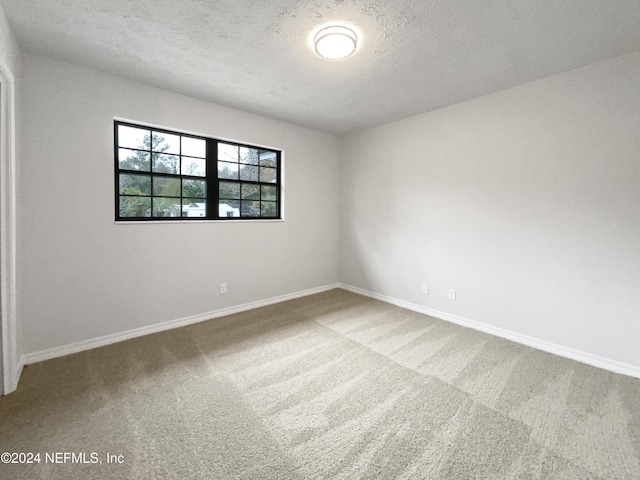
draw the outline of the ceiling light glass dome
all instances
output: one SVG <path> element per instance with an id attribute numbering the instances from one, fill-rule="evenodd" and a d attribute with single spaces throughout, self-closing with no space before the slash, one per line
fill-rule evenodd
<path id="1" fill-rule="evenodd" d="M 317 54 L 325 58 L 332 59 L 340 59 L 345 58 L 355 52 L 357 45 L 357 36 L 355 32 L 349 28 L 342 26 L 330 26 L 322 29 L 315 35 L 314 40 L 315 50 Z"/>

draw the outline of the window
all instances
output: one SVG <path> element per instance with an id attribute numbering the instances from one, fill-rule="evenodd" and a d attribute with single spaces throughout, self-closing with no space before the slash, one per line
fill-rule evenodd
<path id="1" fill-rule="evenodd" d="M 281 151 L 115 121 L 115 173 L 116 220 L 225 220 L 237 218 L 256 219 L 281 219 Z"/>

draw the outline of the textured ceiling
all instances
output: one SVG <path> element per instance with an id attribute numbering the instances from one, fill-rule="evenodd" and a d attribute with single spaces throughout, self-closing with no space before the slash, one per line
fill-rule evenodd
<path id="1" fill-rule="evenodd" d="M 640 0 L 375 0 L 369 1 L 331 0 L 0 0 L 22 49 L 82 65 L 243 110 L 337 134 L 345 134 L 410 116 L 640 49 Z M 342 61 L 326 61 L 313 54 L 307 39 L 313 30 L 329 21 L 342 21 L 357 27 L 363 38 L 357 54 Z"/>

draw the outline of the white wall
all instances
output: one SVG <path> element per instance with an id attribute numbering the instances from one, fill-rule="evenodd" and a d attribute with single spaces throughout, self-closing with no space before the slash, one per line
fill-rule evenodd
<path id="1" fill-rule="evenodd" d="M 640 105 L 640 53 L 635 53 L 347 137 L 343 148 L 341 281 L 345 284 L 640 368 Z M 447 300 L 448 288 L 457 288 L 457 302 Z M 422 282 L 430 283 L 431 294 L 425 297 L 420 291 Z"/>
<path id="2" fill-rule="evenodd" d="M 2 266 L 2 290 L 3 300 L 0 326 L 0 393 L 12 390 L 17 381 L 15 372 L 9 371 L 5 379 L 5 366 L 9 370 L 13 370 L 17 363 L 17 356 L 22 338 L 20 326 L 15 324 L 14 306 L 12 300 L 12 284 L 13 270 L 10 250 L 15 246 L 11 240 L 15 232 L 5 226 L 12 223 L 10 216 L 11 206 L 11 183 L 13 163 L 11 150 L 15 151 L 14 158 L 17 152 L 17 142 L 15 137 L 18 127 L 17 120 L 11 111 L 15 112 L 19 99 L 20 51 L 2 7 L 0 5 L 0 68 L 5 82 L 2 82 L 0 107 L 3 112 L 0 119 L 0 127 L 3 138 L 0 147 L 2 154 L 0 158 L 3 164 L 3 168 L 0 191 L 4 221 L 1 244 L 3 251 Z M 6 390 L 4 384 L 6 379 L 8 383 Z M 11 88 L 6 82 L 12 82 Z"/>
<path id="3" fill-rule="evenodd" d="M 22 66 L 23 105 L 18 194 L 18 316 L 25 328 L 24 354 L 340 281 L 354 286 L 595 355 L 640 367 L 640 294 L 640 134 L 640 54 L 636 53 L 346 137 L 342 145 L 339 138 L 189 98 L 87 69 L 33 55 L 24 55 Z M 113 219 L 113 156 L 112 121 L 114 116 L 210 135 L 285 149 L 286 222 L 115 225 Z M 221 281 L 229 283 L 229 294 L 221 297 L 217 292 Z M 448 288 L 458 289 L 457 302 L 446 300 Z M 420 294 L 421 283 L 430 283 L 431 296 Z"/>
<path id="4" fill-rule="evenodd" d="M 338 166 L 341 140 L 337 137 L 211 104 L 65 63 L 25 54 L 23 64 L 23 109 L 22 156 L 19 167 L 19 286 L 18 313 L 25 325 L 25 354 L 176 319 L 338 282 L 339 213 Z M 113 120 L 115 116 L 196 133 L 285 149 L 285 222 L 135 224 L 114 224 Z M 228 282 L 229 294 L 219 295 L 219 283 Z"/>

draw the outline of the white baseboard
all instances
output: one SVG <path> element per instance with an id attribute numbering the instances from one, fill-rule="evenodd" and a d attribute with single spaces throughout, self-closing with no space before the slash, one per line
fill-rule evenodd
<path id="1" fill-rule="evenodd" d="M 14 374 L 13 378 L 13 382 L 14 382 L 12 386 L 14 388 L 10 391 L 15 391 L 17 388 L 25 363 L 25 357 L 23 354 L 18 360 Z"/>
<path id="2" fill-rule="evenodd" d="M 640 367 L 609 359 L 563 346 L 508 330 L 493 326 L 480 322 L 433 309 L 345 284 L 339 284 L 339 288 L 417 312 L 466 327 L 503 338 L 547 352 L 610 371 L 634 377 L 640 378 Z"/>
<path id="3" fill-rule="evenodd" d="M 598 356 L 476 321 L 419 305 L 345 284 L 337 283 L 226 308 L 113 334 L 23 355 L 16 366 L 14 391 L 24 366 L 30 364 L 87 350 L 150 334 L 181 327 L 281 302 L 327 291 L 335 288 L 339 288 L 456 324 L 503 338 L 544 351 L 617 373 L 640 378 L 640 368 L 632 365 Z"/>
<path id="4" fill-rule="evenodd" d="M 18 360 L 16 364 L 12 365 L 15 368 L 7 367 L 13 371 L 8 371 L 4 380 L 4 390 L 2 391 L 2 395 L 7 395 L 15 391 L 17 388 L 19 381 L 24 365 L 24 356 L 21 356 Z"/>
<path id="5" fill-rule="evenodd" d="M 339 287 L 338 283 L 323 286 L 235 306 L 168 321 L 161 323 L 129 330 L 40 351 L 26 354 L 21 357 L 16 382 L 16 386 L 23 365 L 31 364 L 115 343 L 146 335 L 160 332 L 193 324 L 277 303 L 327 291 Z"/>

